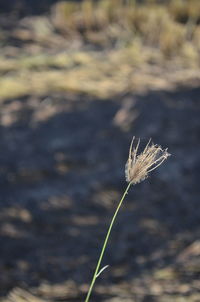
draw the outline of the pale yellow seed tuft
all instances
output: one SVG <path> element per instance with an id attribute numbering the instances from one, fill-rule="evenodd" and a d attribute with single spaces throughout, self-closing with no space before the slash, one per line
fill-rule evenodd
<path id="1" fill-rule="evenodd" d="M 137 145 L 133 148 L 133 144 L 135 137 L 133 137 L 130 147 L 128 160 L 126 164 L 125 169 L 126 181 L 132 184 L 135 184 L 140 182 L 147 178 L 149 173 L 155 169 L 163 163 L 170 155 L 167 151 L 167 149 L 163 150 L 160 146 L 152 144 L 150 139 L 143 151 L 139 154 L 137 154 L 140 142 L 140 138 L 138 141 Z"/>

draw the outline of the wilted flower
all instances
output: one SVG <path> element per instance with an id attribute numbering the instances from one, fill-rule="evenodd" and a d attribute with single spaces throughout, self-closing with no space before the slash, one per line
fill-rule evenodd
<path id="1" fill-rule="evenodd" d="M 130 147 L 129 151 L 129 155 L 127 163 L 126 162 L 125 173 L 127 182 L 134 184 L 141 182 L 143 180 L 148 177 L 148 174 L 162 164 L 167 158 L 167 157 L 171 155 L 167 152 L 167 148 L 163 150 L 160 146 L 152 144 L 150 146 L 151 138 L 149 141 L 143 151 L 139 154 L 137 154 L 140 142 L 140 138 L 137 143 L 136 147 L 133 147 L 133 144 L 135 137 L 133 137 Z"/>

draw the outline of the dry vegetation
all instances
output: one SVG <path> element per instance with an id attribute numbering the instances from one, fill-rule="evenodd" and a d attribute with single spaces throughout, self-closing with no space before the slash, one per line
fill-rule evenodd
<path id="1" fill-rule="evenodd" d="M 90 94 L 100 97 L 109 97 L 130 90 L 139 90 L 145 87 L 157 88 L 164 87 L 171 83 L 192 77 L 199 77 L 200 27 L 200 2 L 196 0 L 184 1 L 179 0 L 171 1 L 166 1 L 159 5 L 156 1 L 147 1 L 139 5 L 133 0 L 126 1 L 118 0 L 102 0 L 98 1 L 86 0 L 80 3 L 72 2 L 59 2 L 51 8 L 51 12 L 48 18 L 40 17 L 32 17 L 32 23 L 26 19 L 21 20 L 11 34 L 12 38 L 24 43 L 25 47 L 18 53 L 13 56 L 5 54 L 0 57 L 0 98 L 7 98 L 25 95 L 32 93 L 43 95 L 51 91 L 69 91 Z M 1 44 L 4 45 L 5 33 L 1 32 Z"/>
<path id="2" fill-rule="evenodd" d="M 120 195 L 121 168 L 124 164 L 124 149 L 133 133 L 142 137 L 155 137 L 172 152 L 168 167 L 151 178 L 145 185 L 127 196 L 127 203 L 115 232 L 108 256 L 108 262 L 112 267 L 95 286 L 95 301 L 130 302 L 134 301 L 185 302 L 199 302 L 200 272 L 199 211 L 198 188 L 199 168 L 198 139 L 199 135 L 200 25 L 200 0 L 147 1 L 119 0 L 86 0 L 81 3 L 70 1 L 57 2 L 46 16 L 28 16 L 18 20 L 0 17 L 0 88 L 1 156 L 0 163 L 2 203 L 0 214 L 1 233 L 3 237 L 0 261 L 1 274 L 0 279 L 0 302 L 32 301 L 83 301 L 90 281 L 90 268 L 96 264 L 96 247 L 104 235 L 103 228 Z M 19 207 L 16 203 L 17 198 L 20 202 Z"/>
<path id="3" fill-rule="evenodd" d="M 88 42 L 105 46 L 113 44 L 128 47 L 135 39 L 139 39 L 143 45 L 158 48 L 165 57 L 170 57 L 174 55 L 182 54 L 185 43 L 190 41 L 194 51 L 199 51 L 198 43 L 196 43 L 198 39 L 198 28 L 197 24 L 200 16 L 200 2 L 195 0 L 189 1 L 169 1 L 164 4 L 159 4 L 154 1 L 147 1 L 142 5 L 137 4 L 134 0 L 125 1 L 119 0 L 102 0 L 95 2 L 91 0 L 85 0 L 81 4 L 72 2 L 71 3 L 61 2 L 56 5 L 52 11 L 53 22 L 56 27 L 62 31 L 75 31 L 82 35 L 84 39 Z"/>

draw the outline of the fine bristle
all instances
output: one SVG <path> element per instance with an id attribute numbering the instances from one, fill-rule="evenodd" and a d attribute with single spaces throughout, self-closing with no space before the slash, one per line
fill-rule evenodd
<path id="1" fill-rule="evenodd" d="M 162 149 L 160 146 L 152 144 L 150 145 L 151 140 L 150 139 L 143 151 L 139 154 L 137 154 L 140 142 L 138 139 L 138 143 L 134 149 L 133 144 L 135 137 L 133 137 L 130 147 L 129 152 L 129 156 L 125 167 L 125 171 L 126 181 L 132 184 L 135 184 L 140 182 L 148 177 L 148 174 L 162 164 L 170 155 L 167 151 L 167 149 Z"/>

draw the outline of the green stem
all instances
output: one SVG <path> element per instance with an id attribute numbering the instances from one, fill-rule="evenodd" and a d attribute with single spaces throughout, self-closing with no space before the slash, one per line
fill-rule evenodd
<path id="1" fill-rule="evenodd" d="M 85 300 L 85 302 L 89 302 L 89 301 L 92 291 L 94 285 L 97 277 L 98 277 L 98 274 L 102 259 L 105 251 L 110 234 L 115 220 L 119 210 L 121 206 L 126 195 L 127 194 L 131 184 L 130 182 L 125 190 L 123 195 L 117 207 L 110 224 L 105 238 L 104 242 L 99 258 L 94 274 L 88 291 L 87 296 Z"/>

